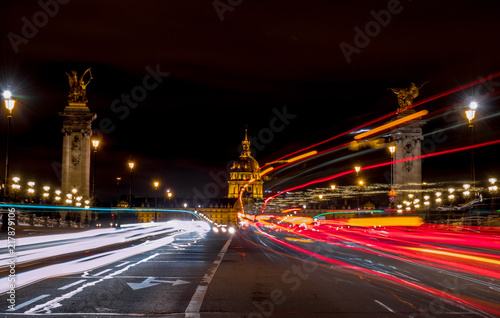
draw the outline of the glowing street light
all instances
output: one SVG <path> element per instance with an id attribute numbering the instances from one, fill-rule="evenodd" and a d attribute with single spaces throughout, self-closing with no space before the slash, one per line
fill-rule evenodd
<path id="1" fill-rule="evenodd" d="M 354 168 L 356 172 L 357 177 L 358 175 L 358 174 L 361 168 L 360 166 L 355 166 Z"/>
<path id="2" fill-rule="evenodd" d="M 396 149 L 396 146 L 390 146 L 388 147 L 391 154 L 391 156 L 395 153 Z"/>
<path id="3" fill-rule="evenodd" d="M 389 150 L 391 155 L 391 167 L 390 165 L 391 171 L 390 176 L 390 180 L 391 190 L 393 187 L 394 181 L 393 178 L 394 163 L 393 165 L 394 159 L 394 154 L 396 150 L 396 146 L 392 145 L 393 146 L 389 146 Z"/>
<path id="4" fill-rule="evenodd" d="M 157 222 L 157 210 L 156 212 L 157 206 L 157 191 L 160 183 L 158 182 L 160 181 L 155 181 L 154 180 L 153 185 L 155 189 L 155 222 Z"/>
<path id="5" fill-rule="evenodd" d="M 477 102 L 473 101 L 469 104 L 469 109 L 465 111 L 466 117 L 468 119 L 471 137 L 471 146 L 475 145 L 474 144 L 473 123 L 472 124 L 474 117 L 475 119 L 476 110 L 478 106 Z M 475 186 L 475 175 L 474 156 L 474 150 L 472 146 L 471 148 L 471 176 L 472 186 Z"/>
<path id="6" fill-rule="evenodd" d="M 9 154 L 10 136 L 11 124 L 12 112 L 15 105 L 15 101 L 12 97 L 12 93 L 7 90 L 3 92 L 3 96 L 6 109 L 7 107 L 8 113 L 7 117 L 8 119 L 7 140 L 6 153 L 5 177 L 4 182 L 5 187 L 4 192 L 4 197 L 7 198 L 9 197 Z M 4 222 L 5 225 L 8 222 Z"/>
<path id="7" fill-rule="evenodd" d="M 95 188 L 96 184 L 96 177 L 97 157 L 97 149 L 99 145 L 100 141 L 97 137 L 94 137 L 92 140 L 92 144 L 94 148 L 94 162 L 93 177 L 92 196 L 92 200 L 95 205 L 96 202 L 96 192 Z"/>
<path id="8" fill-rule="evenodd" d="M 128 164 L 130 171 L 129 189 L 129 208 L 132 208 L 132 175 L 135 164 L 130 158 Z"/>

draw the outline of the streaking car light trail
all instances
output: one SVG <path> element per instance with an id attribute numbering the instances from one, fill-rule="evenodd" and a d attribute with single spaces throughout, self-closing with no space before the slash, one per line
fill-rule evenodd
<path id="1" fill-rule="evenodd" d="M 406 109 L 410 109 L 419 106 L 423 104 L 445 96 L 455 93 L 459 91 L 479 84 L 493 79 L 500 76 L 500 72 L 496 73 L 488 76 L 466 84 L 453 88 L 441 93 L 432 96 L 424 99 L 415 103 Z M 288 157 L 304 151 L 318 146 L 359 130 L 365 127 L 380 121 L 388 118 L 398 113 L 398 110 L 393 112 L 389 113 L 345 132 L 317 143 L 288 154 L 276 159 L 276 161 L 284 159 Z"/>
<path id="2" fill-rule="evenodd" d="M 85 208 L 66 206 L 37 205 L 29 205 L 6 203 L 0 203 L 0 207 L 12 207 L 18 209 L 22 212 L 22 209 L 53 210 L 64 210 L 68 212 L 86 212 L 90 211 L 102 213 L 126 213 L 149 212 L 178 213 L 184 213 L 189 214 L 201 220 L 203 218 L 195 212 L 187 210 L 165 209 L 143 208 L 136 208 L 132 209 L 126 208 Z"/>
<path id="3" fill-rule="evenodd" d="M 264 235 L 274 242 L 291 249 L 314 258 L 340 267 L 348 270 L 352 270 L 355 273 L 361 273 L 369 275 L 373 277 L 388 281 L 398 285 L 404 286 L 424 293 L 432 295 L 441 299 L 466 306 L 472 311 L 475 312 L 479 311 L 484 314 L 488 315 L 499 316 L 500 312 L 497 305 L 492 303 L 488 303 L 480 300 L 457 296 L 447 292 L 442 291 L 433 287 L 425 285 L 421 283 L 400 278 L 388 273 L 351 264 L 327 257 L 295 245 L 284 240 L 282 240 L 261 230 L 257 227 L 260 234 Z"/>
<path id="4" fill-rule="evenodd" d="M 499 317 L 500 307 L 496 299 L 495 291 L 500 289 L 496 280 L 500 279 L 498 268 L 500 257 L 497 253 L 500 242 L 499 231 L 494 228 L 485 228 L 483 232 L 460 231 L 461 227 L 427 225 L 372 228 L 347 226 L 347 220 L 319 220 L 313 223 L 296 225 L 279 215 L 273 218 L 263 219 L 256 223 L 249 221 L 246 226 L 256 233 L 266 237 L 275 243 L 307 256 L 296 256 L 276 250 L 267 244 L 262 247 L 284 256 L 303 260 L 335 270 L 326 264 L 337 265 L 336 269 L 349 271 L 361 278 L 372 277 L 422 292 L 475 313 L 490 317 Z M 484 246 L 477 241 L 482 250 L 475 251 L 460 244 L 479 237 L 488 247 Z M 446 287 L 450 278 L 461 280 L 455 284 L 467 284 L 467 288 L 452 290 Z M 442 238 L 448 236 L 457 237 L 456 244 L 443 246 Z M 437 275 L 426 277 L 421 270 Z M 428 244 L 422 244 L 420 238 L 431 240 Z M 331 250 L 318 244 L 335 246 Z M 413 240 L 405 240 L 406 235 L 412 235 Z M 275 223 L 280 217 L 284 224 Z M 493 291 L 480 294 L 480 290 Z M 442 277 L 440 282 L 434 277 Z M 491 252 L 483 249 L 490 248 Z"/>
<path id="5" fill-rule="evenodd" d="M 354 137 L 355 140 L 363 139 L 370 136 L 380 133 L 397 126 L 401 125 L 410 121 L 424 116 L 428 114 L 428 110 L 423 110 L 418 112 L 404 117 L 393 121 L 373 129 L 363 133 L 359 134 Z"/>
<path id="6" fill-rule="evenodd" d="M 92 230 L 91 236 L 80 237 L 80 233 L 63 234 L 51 235 L 47 237 L 30 237 L 18 239 L 18 245 L 23 248 L 17 253 L 18 257 L 16 262 L 18 266 L 30 262 L 39 264 L 37 268 L 25 271 L 16 272 L 16 286 L 21 287 L 51 277 L 83 272 L 110 264 L 129 257 L 153 250 L 173 242 L 176 236 L 192 232 L 198 238 L 204 237 L 211 227 L 206 222 L 196 221 L 170 221 L 166 222 L 155 223 L 153 228 L 149 223 L 145 228 L 142 224 L 136 224 L 124 229 L 111 231 L 107 229 Z M 43 265 L 40 260 L 62 256 L 63 260 L 68 254 L 82 251 L 81 255 L 71 260 L 55 264 Z M 98 252 L 89 256 L 82 252 L 118 243 L 122 243 L 132 241 L 137 243 L 116 249 Z M 0 279 L 0 295 L 8 290 L 8 275 Z M 6 270 L 8 261 L 4 258 L 5 254 L 2 250 L 1 270 Z M 143 243 L 142 239 L 153 236 L 158 234 L 159 238 L 149 239 Z"/>
<path id="7" fill-rule="evenodd" d="M 402 162 L 433 157 L 467 150 L 483 147 L 489 146 L 500 143 L 500 139 L 496 140 L 482 143 L 438 152 L 423 155 L 402 159 L 395 161 L 391 161 L 380 163 L 373 165 L 362 167 L 361 170 L 367 170 L 381 167 L 398 163 Z M 339 173 L 326 177 L 321 178 L 290 188 L 286 189 L 279 193 L 272 195 L 265 199 L 264 204 L 262 209 L 262 213 L 264 213 L 267 203 L 274 198 L 284 193 L 289 192 L 296 190 L 315 184 L 332 180 L 340 177 L 346 175 L 356 172 L 354 169 L 352 169 Z"/>

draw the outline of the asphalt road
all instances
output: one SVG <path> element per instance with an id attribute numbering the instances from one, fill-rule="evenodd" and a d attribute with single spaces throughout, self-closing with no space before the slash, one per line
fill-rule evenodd
<path id="1" fill-rule="evenodd" d="M 1 316 L 96 317 L 278 317 L 437 317 L 442 316 L 465 317 L 495 317 L 493 313 L 460 300 L 473 301 L 480 298 L 482 306 L 497 308 L 500 291 L 499 282 L 494 279 L 445 270 L 361 250 L 342 246 L 308 240 L 289 233 L 275 233 L 271 236 L 251 228 L 232 234 L 185 228 L 180 231 L 167 230 L 143 236 L 138 240 L 113 245 L 114 250 L 96 248 L 92 254 L 89 250 L 52 256 L 50 266 L 43 262 L 20 264 L 16 267 L 17 275 L 34 275 L 38 269 L 46 272 L 48 276 L 15 289 L 16 308 L 8 310 L 7 293 L 1 296 Z M 337 266 L 328 259 L 351 264 L 356 267 Z M 436 296 L 436 292 L 454 296 L 460 299 Z M 389 275 L 395 279 L 374 275 L 373 272 Z M 360 267 L 374 272 L 355 270 Z M 414 286 L 427 286 L 428 291 Z M 402 282 L 417 284 L 412 286 Z"/>

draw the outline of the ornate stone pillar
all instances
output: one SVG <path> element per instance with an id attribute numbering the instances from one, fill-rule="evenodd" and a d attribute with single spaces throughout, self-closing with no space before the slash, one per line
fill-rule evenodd
<path id="1" fill-rule="evenodd" d="M 87 199 L 90 199 L 90 176 L 91 154 L 92 121 L 96 119 L 96 114 L 91 112 L 85 103 L 70 102 L 59 115 L 63 117 L 63 126 L 62 130 L 63 136 L 62 169 L 62 183 L 61 187 L 62 195 L 62 200 L 66 200 L 66 195 L 76 188 L 77 192 L 76 196 L 83 196 L 82 202 Z M 88 219 L 90 222 L 90 215 Z"/>
<path id="2" fill-rule="evenodd" d="M 412 160 L 401 162 L 397 162 L 403 159 L 421 156 L 422 127 L 426 122 L 422 120 L 415 120 L 404 126 L 391 131 L 391 138 L 394 143 L 395 141 L 396 151 L 394 154 L 394 180 L 394 185 L 396 192 L 411 192 L 415 191 L 417 195 L 422 188 L 422 176 L 421 159 Z M 412 114 L 416 112 L 413 110 L 407 110 L 398 114 L 396 120 Z"/>

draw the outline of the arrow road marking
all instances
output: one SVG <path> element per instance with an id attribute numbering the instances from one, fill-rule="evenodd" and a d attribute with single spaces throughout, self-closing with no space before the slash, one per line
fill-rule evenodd
<path id="1" fill-rule="evenodd" d="M 174 286 L 179 285 L 191 283 L 189 282 L 177 279 L 175 281 L 157 280 L 156 281 L 155 277 L 149 277 L 140 283 L 128 283 L 129 286 L 134 290 L 150 287 L 157 285 L 161 283 L 171 283 L 173 287 Z"/>

